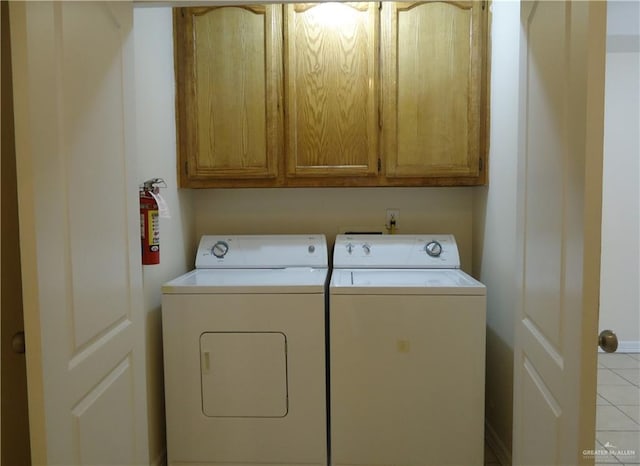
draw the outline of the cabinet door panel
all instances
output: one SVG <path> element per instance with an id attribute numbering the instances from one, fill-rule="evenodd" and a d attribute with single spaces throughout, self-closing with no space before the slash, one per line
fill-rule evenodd
<path id="1" fill-rule="evenodd" d="M 484 28 L 481 2 L 446 2 L 434 1 L 421 3 L 386 3 L 383 7 L 383 39 L 387 45 L 384 51 L 382 79 L 384 88 L 383 119 L 384 156 L 386 160 L 386 173 L 387 177 L 434 176 L 479 176 L 480 145 L 482 57 Z"/>
<path id="2" fill-rule="evenodd" d="M 378 64 L 378 34 L 379 12 L 377 3 L 348 4 L 305 4 L 287 5 L 285 32 L 285 69 L 287 113 L 285 126 L 287 130 L 287 176 L 305 176 L 376 175 L 378 154 L 377 72 Z"/>
<path id="3" fill-rule="evenodd" d="M 178 9 L 176 15 L 176 34 L 182 36 L 175 42 L 181 45 L 177 50 L 177 76 L 179 97 L 180 145 L 182 160 L 188 161 L 187 180 L 226 178 L 274 178 L 277 174 L 277 158 L 282 139 L 280 92 L 282 79 L 281 44 L 282 6 L 223 7 Z"/>

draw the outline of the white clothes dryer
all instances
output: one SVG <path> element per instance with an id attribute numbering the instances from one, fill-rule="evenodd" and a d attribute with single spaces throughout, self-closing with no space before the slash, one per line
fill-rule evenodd
<path id="1" fill-rule="evenodd" d="M 162 302 L 168 465 L 184 465 L 327 465 L 325 329 L 328 252 L 324 235 L 283 235 L 279 236 L 202 236 L 197 253 L 196 269 L 164 285 Z"/>
<path id="2" fill-rule="evenodd" d="M 338 235 L 335 244 L 330 293 L 330 449 L 332 466 L 359 465 L 398 465 L 407 466 L 482 465 L 484 448 L 485 316 L 485 286 L 460 270 L 458 249 L 453 235 Z"/>

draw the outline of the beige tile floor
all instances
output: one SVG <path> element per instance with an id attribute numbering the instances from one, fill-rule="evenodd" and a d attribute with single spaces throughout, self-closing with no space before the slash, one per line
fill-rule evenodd
<path id="1" fill-rule="evenodd" d="M 622 353 L 606 354 L 600 353 L 598 357 L 598 390 L 596 412 L 596 465 L 614 464 L 619 465 L 640 465 L 640 354 L 626 354 Z"/>
<path id="2" fill-rule="evenodd" d="M 596 412 L 596 448 L 597 454 L 595 465 L 640 465 L 640 354 L 626 354 L 622 353 L 608 354 L 600 353 L 598 357 L 598 390 Z M 489 446 L 485 444 L 485 466 L 496 466 L 500 465 L 494 453 Z"/>

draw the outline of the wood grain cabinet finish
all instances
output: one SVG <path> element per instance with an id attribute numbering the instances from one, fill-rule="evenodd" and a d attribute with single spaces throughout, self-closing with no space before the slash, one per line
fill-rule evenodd
<path id="1" fill-rule="evenodd" d="M 441 177 L 458 178 L 460 182 L 466 177 L 473 183 L 481 181 L 480 170 L 486 148 L 484 132 L 486 98 L 483 93 L 486 14 L 484 2 L 470 1 L 383 3 L 382 12 L 383 157 L 388 178 L 426 177 L 433 178 Z"/>
<path id="2" fill-rule="evenodd" d="M 427 1 L 420 2 L 328 3 L 180 8 L 174 10 L 180 186 L 185 187 L 369 186 L 440 186 L 477 185 L 486 183 L 488 100 L 488 13 L 485 1 Z"/>
<path id="3" fill-rule="evenodd" d="M 182 187 L 204 187 L 227 186 L 229 179 L 250 179 L 252 185 L 270 186 L 277 183 L 279 157 L 282 152 L 282 5 L 259 5 L 255 6 L 234 6 L 179 8 L 174 11 L 179 157 Z"/>
<path id="4" fill-rule="evenodd" d="M 378 57 L 379 3 L 321 3 L 286 5 L 284 42 L 285 46 L 285 92 L 286 164 L 288 177 L 313 176 L 375 176 L 378 172 Z"/>

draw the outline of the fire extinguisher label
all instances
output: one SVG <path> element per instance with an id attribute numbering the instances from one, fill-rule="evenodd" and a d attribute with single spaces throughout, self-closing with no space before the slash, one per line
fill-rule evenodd
<path id="1" fill-rule="evenodd" d="M 159 233 L 159 215 L 158 210 L 151 210 L 148 212 L 149 216 L 149 221 L 148 225 L 149 229 L 149 243 L 151 251 L 158 251 L 160 242 Z"/>

